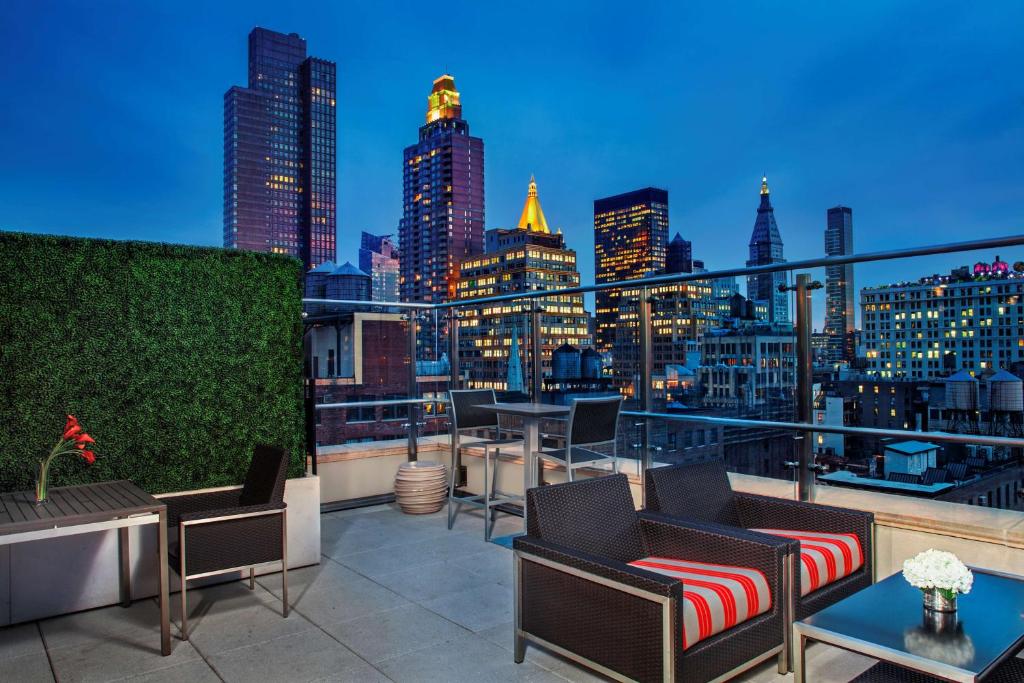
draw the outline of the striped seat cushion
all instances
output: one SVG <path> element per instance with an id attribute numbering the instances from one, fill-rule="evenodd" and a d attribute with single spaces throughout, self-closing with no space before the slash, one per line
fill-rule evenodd
<path id="1" fill-rule="evenodd" d="M 800 544 L 801 576 L 801 598 L 827 585 L 852 574 L 862 567 L 864 563 L 863 553 L 857 534 L 815 532 L 772 529 L 753 529 L 751 530 L 797 540 Z"/>
<path id="2" fill-rule="evenodd" d="M 768 582 L 764 574 L 756 569 L 687 561 L 660 557 L 648 557 L 628 563 L 633 566 L 683 580 L 683 649 L 687 648 L 699 641 L 721 632 L 769 610 L 772 598 Z"/>

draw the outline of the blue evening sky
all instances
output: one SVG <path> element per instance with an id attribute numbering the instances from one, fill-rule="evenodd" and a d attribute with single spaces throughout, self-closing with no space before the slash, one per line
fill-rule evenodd
<path id="1" fill-rule="evenodd" d="M 767 173 L 788 259 L 822 255 L 825 209 L 840 203 L 853 207 L 857 251 L 1021 233 L 1024 204 L 1024 2 L 663 2 L 365 2 L 63 2 L 8 0 L 0 12 L 0 228 L 83 235 L 220 245 L 222 237 L 222 95 L 231 84 L 246 84 L 246 35 L 255 24 L 305 37 L 310 54 L 338 62 L 338 256 L 355 262 L 359 231 L 395 232 L 401 209 L 401 148 L 415 141 L 432 79 L 446 70 L 454 74 L 472 132 L 485 140 L 487 226 L 508 227 L 518 219 L 530 174 L 536 174 L 545 213 L 578 252 L 584 282 L 593 279 L 592 199 L 652 184 L 670 191 L 671 229 L 694 241 L 694 253 L 712 268 L 743 265 L 757 204 L 760 175 Z M 857 267 L 857 287 L 948 269 L 991 253 Z M 1003 259 L 1024 261 L 1024 248 L 1002 252 Z"/>

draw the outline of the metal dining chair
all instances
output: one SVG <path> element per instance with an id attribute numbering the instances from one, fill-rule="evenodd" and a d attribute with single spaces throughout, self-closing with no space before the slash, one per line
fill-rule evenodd
<path id="1" fill-rule="evenodd" d="M 538 458 L 563 465 L 566 469 L 569 482 L 574 480 L 576 469 L 592 466 L 611 460 L 613 474 L 618 472 L 617 445 L 618 420 L 622 402 L 622 396 L 612 397 L 582 398 L 573 400 L 566 428 L 566 447 L 558 449 L 541 449 L 535 453 Z M 611 455 L 594 449 L 610 445 L 612 450 Z"/>
<path id="2" fill-rule="evenodd" d="M 494 521 L 492 508 L 501 503 L 522 501 L 522 496 L 499 492 L 496 488 L 498 467 L 501 453 L 518 450 L 522 455 L 523 440 L 516 438 L 502 438 L 499 416 L 497 412 L 477 406 L 496 403 L 495 392 L 491 389 L 481 390 L 450 390 L 452 457 L 451 477 L 448 502 L 448 529 L 452 528 L 456 515 L 463 504 L 483 509 L 485 513 L 485 523 L 484 536 L 486 541 L 490 540 Z M 464 449 L 483 449 L 484 494 L 460 494 L 457 485 Z M 493 430 L 495 437 L 461 443 L 461 437 L 469 431 Z"/>

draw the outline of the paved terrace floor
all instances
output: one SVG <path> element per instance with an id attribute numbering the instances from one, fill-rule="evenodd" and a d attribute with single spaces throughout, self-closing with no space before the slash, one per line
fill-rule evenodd
<path id="1" fill-rule="evenodd" d="M 162 658 L 158 652 L 158 610 L 155 600 L 138 601 L 128 609 L 115 606 L 0 629 L 0 681 L 185 681 L 196 683 L 211 681 L 511 681 L 548 682 L 605 680 L 560 657 L 530 645 L 524 664 L 513 663 L 512 551 L 483 541 L 481 512 L 467 510 L 459 514 L 455 530 L 446 530 L 446 512 L 424 516 L 404 516 L 395 506 L 388 505 L 322 515 L 322 564 L 290 572 L 291 615 L 285 620 L 280 613 L 280 574 L 260 578 L 253 594 L 242 581 L 190 591 L 190 642 L 175 639 L 173 655 Z M 873 661 L 821 645 L 814 645 L 807 651 L 810 681 L 845 682 L 867 668 Z M 763 682 L 792 680 L 792 675 L 778 676 L 774 659 L 738 680 Z M 495 534 L 514 532 L 522 523 L 518 518 L 499 516 Z M 172 619 L 178 621 L 178 601 L 172 596 Z"/>

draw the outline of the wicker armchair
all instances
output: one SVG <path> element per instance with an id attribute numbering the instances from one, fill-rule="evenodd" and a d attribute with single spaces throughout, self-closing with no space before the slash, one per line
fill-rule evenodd
<path id="1" fill-rule="evenodd" d="M 873 581 L 874 519 L 872 513 L 733 491 L 724 464 L 719 461 L 647 469 L 645 476 L 646 510 L 691 522 L 720 524 L 754 533 L 770 530 L 778 537 L 793 539 L 791 558 L 787 562 L 787 623 L 804 618 L 870 585 Z M 855 537 L 862 563 L 855 571 L 829 582 L 818 568 L 827 551 L 847 552 L 837 545 L 821 548 L 821 536 Z M 842 572 L 828 566 L 827 571 L 839 576 Z M 805 575 L 811 579 L 812 586 L 804 585 Z M 814 586 L 814 579 L 825 585 Z"/>
<path id="2" fill-rule="evenodd" d="M 778 654 L 780 670 L 785 670 L 784 616 L 781 604 L 788 540 L 708 525 L 684 523 L 663 516 L 636 512 L 626 475 L 620 474 L 531 489 L 527 492 L 528 534 L 515 539 L 515 661 L 522 662 L 528 640 L 616 679 L 647 681 L 722 681 Z M 680 578 L 651 568 L 651 561 L 670 558 L 695 564 L 700 563 L 760 575 L 761 613 L 746 617 L 754 611 L 744 603 L 745 618 L 710 635 L 694 626 L 694 592 L 707 585 L 701 578 Z"/>
<path id="3" fill-rule="evenodd" d="M 255 567 L 281 561 L 283 616 L 288 617 L 286 507 L 283 498 L 288 457 L 284 449 L 257 445 L 243 486 L 196 493 L 158 496 L 166 503 L 170 545 L 168 551 L 170 565 L 181 577 L 181 635 L 183 640 L 188 640 L 188 625 L 187 580 L 248 569 L 250 590 L 255 588 Z"/>

